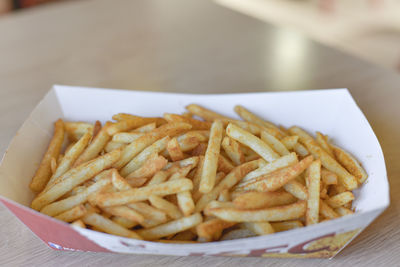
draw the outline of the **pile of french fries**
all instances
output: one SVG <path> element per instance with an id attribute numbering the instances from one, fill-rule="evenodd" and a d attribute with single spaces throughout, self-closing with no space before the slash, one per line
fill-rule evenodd
<path id="1" fill-rule="evenodd" d="M 188 111 L 182 115 L 166 113 L 163 117 L 152 118 L 119 113 L 113 116 L 114 122 L 108 121 L 103 125 L 98 121 L 94 124 L 82 122 L 63 122 L 60 118 L 55 124 L 54 136 L 29 187 L 37 194 L 31 205 L 33 209 L 73 225 L 124 237 L 162 242 L 181 243 L 205 242 L 234 239 L 269 234 L 306 226 L 352 214 L 353 190 L 366 181 L 367 174 L 355 158 L 347 152 L 331 143 L 327 136 L 317 131 L 315 138 L 296 126 L 286 129 L 268 122 L 239 105 L 233 109 L 243 120 L 232 119 L 195 104 L 191 104 L 186 107 Z"/>

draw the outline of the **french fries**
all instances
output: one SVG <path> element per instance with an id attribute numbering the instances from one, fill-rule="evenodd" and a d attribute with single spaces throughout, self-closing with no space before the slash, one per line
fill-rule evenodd
<path id="1" fill-rule="evenodd" d="M 112 117 L 115 122 L 108 121 L 103 127 L 98 120 L 94 124 L 83 122 L 65 122 L 58 120 L 55 124 L 54 135 L 30 186 L 37 194 L 31 204 L 32 208 L 56 219 L 69 223 L 73 226 L 131 238 L 167 243 L 194 243 L 236 239 L 290 230 L 353 214 L 352 204 L 355 197 L 351 190 L 361 185 L 369 177 L 361 165 L 351 154 L 331 143 L 327 136 L 317 131 L 315 137 L 296 126 L 287 129 L 267 121 L 238 104 L 234 110 L 244 121 L 233 119 L 192 103 L 186 107 L 189 113 L 183 114 L 164 113 L 163 117 L 144 117 L 123 113 L 116 114 Z"/>

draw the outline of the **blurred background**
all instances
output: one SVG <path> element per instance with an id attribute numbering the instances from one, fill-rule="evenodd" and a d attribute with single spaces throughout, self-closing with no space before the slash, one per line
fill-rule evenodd
<path id="1" fill-rule="evenodd" d="M 342 50 L 371 62 L 400 72 L 400 0 L 214 0 L 219 4 L 237 11 L 267 22 L 280 26 L 298 30 L 312 39 L 338 49 Z M 0 15 L 5 15 L 14 12 L 25 12 L 25 10 L 33 10 L 47 4 L 55 4 L 64 0 L 0 0 Z M 293 48 L 297 46 L 296 40 L 287 40 Z"/>

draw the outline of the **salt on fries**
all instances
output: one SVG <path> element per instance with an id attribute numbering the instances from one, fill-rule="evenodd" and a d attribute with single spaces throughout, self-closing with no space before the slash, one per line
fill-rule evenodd
<path id="1" fill-rule="evenodd" d="M 107 121 L 103 126 L 99 121 L 93 124 L 82 122 L 63 122 L 60 118 L 55 124 L 54 134 L 37 171 L 32 179 L 30 187 L 37 195 L 32 202 L 31 207 L 45 214 L 68 223 L 75 227 L 87 228 L 121 236 L 167 243 L 185 243 L 206 242 L 272 234 L 318 223 L 355 213 L 351 206 L 355 196 L 350 192 L 367 180 L 367 174 L 353 155 L 330 142 L 326 135 L 316 131 L 316 138 L 296 126 L 286 129 L 263 119 L 242 106 L 233 108 L 243 121 L 230 118 L 195 104 L 187 105 L 188 113 L 180 114 L 165 113 L 163 117 L 151 118 L 122 113 L 116 114 L 111 118 L 116 122 Z"/>

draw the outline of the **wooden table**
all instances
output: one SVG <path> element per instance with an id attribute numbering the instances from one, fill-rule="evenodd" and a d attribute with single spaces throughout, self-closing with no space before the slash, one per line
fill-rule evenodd
<path id="1" fill-rule="evenodd" d="M 315 260 L 201 257 L 178 257 L 122 255 L 102 253 L 59 252 L 51 250 L 4 208 L 0 207 L 0 264 L 5 266 L 38 265 L 50 266 L 67 264 L 79 266 L 88 265 L 124 264 L 190 266 L 270 265 L 289 266 L 297 264 L 316 266 L 321 264 L 346 266 L 357 265 L 398 265 L 400 261 L 399 231 L 400 173 L 400 104 L 400 76 L 394 72 L 374 66 L 338 51 L 313 42 L 296 32 L 271 26 L 223 8 L 207 1 L 181 0 L 114 1 L 104 0 L 88 1 L 73 1 L 36 8 L 0 18 L 0 153 L 4 152 L 7 145 L 29 113 L 52 85 L 56 83 L 61 84 L 176 92 L 207 93 L 218 93 L 348 87 L 373 127 L 381 143 L 385 154 L 391 189 L 392 203 L 390 208 L 333 260 Z"/>

